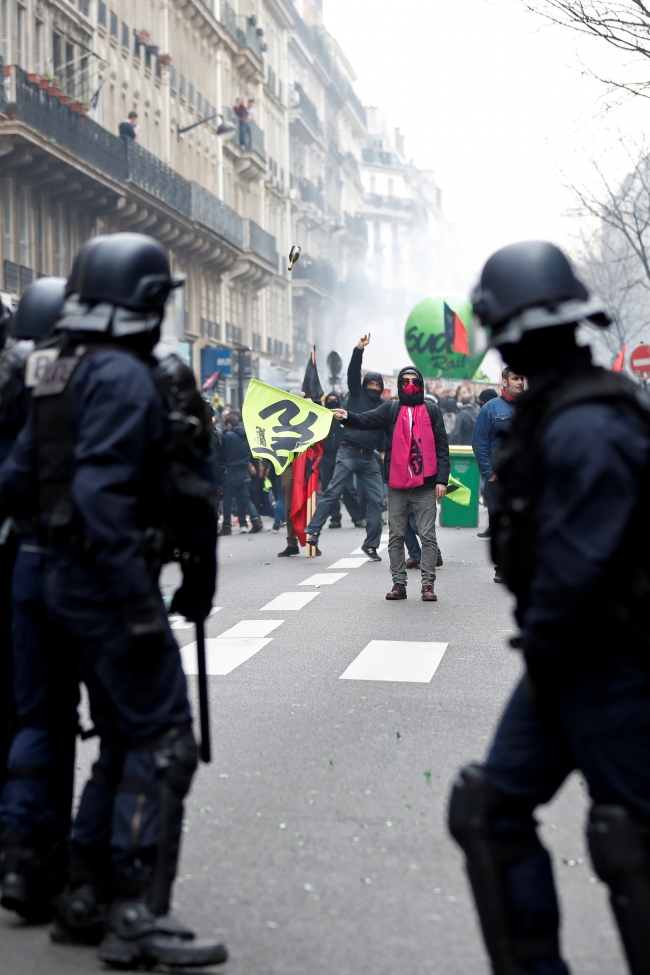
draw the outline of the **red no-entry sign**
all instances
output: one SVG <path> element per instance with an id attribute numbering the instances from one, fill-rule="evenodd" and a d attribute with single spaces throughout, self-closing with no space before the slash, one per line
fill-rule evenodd
<path id="1" fill-rule="evenodd" d="M 639 378 L 646 379 L 650 378 L 650 345 L 639 345 L 631 354 L 630 359 L 630 367 L 634 375 Z"/>

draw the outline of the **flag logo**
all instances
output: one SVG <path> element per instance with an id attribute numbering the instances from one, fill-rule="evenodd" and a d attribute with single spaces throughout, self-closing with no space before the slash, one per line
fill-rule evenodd
<path id="1" fill-rule="evenodd" d="M 448 353 L 454 352 L 466 355 L 470 355 L 467 329 L 458 314 L 450 308 L 445 301 L 444 307 L 445 343 L 446 349 Z"/>
<path id="2" fill-rule="evenodd" d="M 242 410 L 243 420 L 252 456 L 270 460 L 277 475 L 281 474 L 296 456 L 304 452 L 311 445 L 325 438 L 329 433 L 332 421 L 332 411 L 254 379 L 250 383 Z"/>

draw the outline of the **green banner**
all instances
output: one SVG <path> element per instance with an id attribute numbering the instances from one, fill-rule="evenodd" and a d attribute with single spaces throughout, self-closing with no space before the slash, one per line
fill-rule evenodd
<path id="1" fill-rule="evenodd" d="M 252 456 L 271 460 L 276 474 L 281 474 L 295 457 L 310 446 L 328 436 L 332 421 L 332 412 L 324 407 L 254 379 L 250 382 L 242 411 L 243 421 Z"/>
<path id="2" fill-rule="evenodd" d="M 448 488 L 446 497 L 451 501 L 462 506 L 469 506 L 471 498 L 471 489 L 452 476 L 449 476 Z"/>

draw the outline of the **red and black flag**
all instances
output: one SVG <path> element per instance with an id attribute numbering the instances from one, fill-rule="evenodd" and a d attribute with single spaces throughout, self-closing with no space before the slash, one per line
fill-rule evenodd
<path id="1" fill-rule="evenodd" d="M 453 352 L 470 355 L 467 328 L 457 314 L 445 302 L 444 304 L 445 345 L 448 353 Z"/>
<path id="2" fill-rule="evenodd" d="M 316 507 L 320 465 L 323 454 L 323 446 L 321 441 L 309 447 L 305 452 L 297 456 L 293 462 L 293 473 L 294 477 L 290 512 L 296 534 L 301 545 L 305 547 L 306 541 L 305 529 L 312 517 Z"/>
<path id="3" fill-rule="evenodd" d="M 302 388 L 305 398 L 317 403 L 321 402 L 324 392 L 320 382 L 316 361 L 316 347 L 314 346 L 312 350 L 303 381 Z"/>

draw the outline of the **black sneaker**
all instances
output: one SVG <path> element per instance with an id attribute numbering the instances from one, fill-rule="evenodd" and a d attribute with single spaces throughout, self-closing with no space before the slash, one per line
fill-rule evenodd
<path id="1" fill-rule="evenodd" d="M 495 573 L 493 581 L 496 583 L 504 583 L 505 581 L 502 575 L 501 570 L 497 565 L 495 568 Z"/>
<path id="2" fill-rule="evenodd" d="M 306 534 L 306 545 L 311 546 L 317 547 L 319 539 L 319 533 Z"/>
<path id="3" fill-rule="evenodd" d="M 293 546 L 287 545 L 287 547 L 282 551 L 278 553 L 278 557 L 288 557 L 300 555 L 300 550 L 298 546 Z"/>
<path id="4" fill-rule="evenodd" d="M 342 526 L 341 521 L 334 521 L 330 520 L 329 526 L 329 529 L 340 529 Z"/>
<path id="5" fill-rule="evenodd" d="M 260 518 L 253 520 L 252 524 L 251 533 L 256 533 L 264 531 L 264 526 Z"/>
<path id="6" fill-rule="evenodd" d="M 378 553 L 376 548 L 363 545 L 361 549 L 368 557 L 371 561 L 382 561 L 382 560 Z"/>
<path id="7" fill-rule="evenodd" d="M 218 533 L 218 537 L 228 536 L 232 535 L 232 530 L 231 526 L 222 526 Z"/>
<path id="8" fill-rule="evenodd" d="M 481 532 L 477 533 L 477 537 L 480 538 L 491 538 L 491 530 L 489 524 L 483 532 Z"/>

